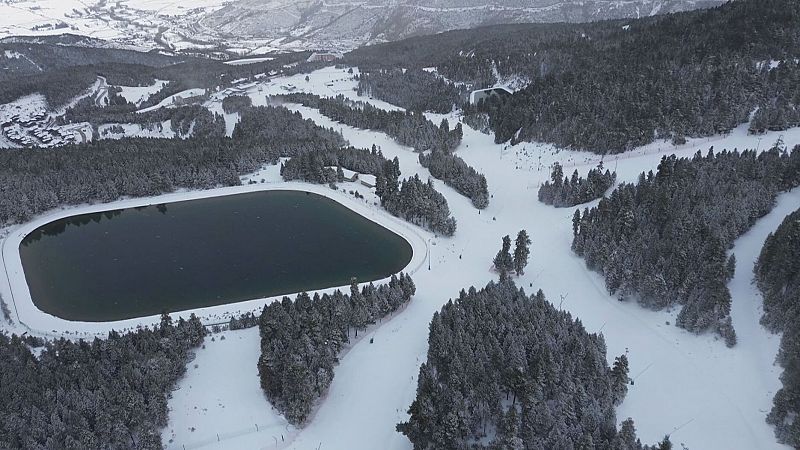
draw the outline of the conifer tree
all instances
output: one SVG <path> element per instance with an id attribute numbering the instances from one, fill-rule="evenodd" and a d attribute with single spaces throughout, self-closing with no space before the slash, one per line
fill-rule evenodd
<path id="1" fill-rule="evenodd" d="M 514 262 L 510 251 L 511 247 L 511 240 L 509 235 L 505 235 L 502 240 L 502 247 L 493 260 L 495 270 L 499 271 L 501 278 L 505 278 L 509 272 L 513 270 Z"/>
<path id="2" fill-rule="evenodd" d="M 527 266 L 530 252 L 529 246 L 532 242 L 525 229 L 519 231 L 515 243 L 515 248 L 513 256 L 513 266 L 517 275 L 521 275 L 524 274 L 524 268 Z"/>

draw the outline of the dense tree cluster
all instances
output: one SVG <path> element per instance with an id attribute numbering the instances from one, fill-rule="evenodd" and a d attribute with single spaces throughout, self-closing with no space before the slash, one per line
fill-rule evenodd
<path id="1" fill-rule="evenodd" d="M 6 149 L 0 153 L 0 185 L 3 193 L 0 197 L 0 223 L 4 224 L 28 220 L 33 215 L 64 205 L 113 201 L 122 196 L 150 196 L 170 192 L 177 188 L 202 189 L 240 184 L 239 176 L 256 170 L 266 163 L 276 163 L 279 157 L 290 157 L 301 153 L 338 148 L 345 143 L 340 134 L 320 127 L 285 108 L 262 107 L 245 110 L 231 138 L 207 137 L 184 140 L 174 139 L 142 139 L 102 140 L 80 145 L 71 145 L 53 149 Z"/>
<path id="2" fill-rule="evenodd" d="M 357 91 L 360 96 L 366 95 L 377 98 L 410 111 L 428 111 L 445 114 L 450 112 L 455 106 L 462 106 L 466 99 L 466 88 L 460 88 L 427 71 L 416 69 L 405 70 L 399 69 L 391 69 L 389 70 L 378 70 L 360 73 Z"/>
<path id="3" fill-rule="evenodd" d="M 576 169 L 570 178 L 563 175 L 563 167 L 557 162 L 552 166 L 551 181 L 545 181 L 538 191 L 538 199 L 543 203 L 557 207 L 570 207 L 600 198 L 616 182 L 616 172 L 612 173 L 607 169 L 604 174 L 601 167 L 590 170 L 585 179 L 580 177 Z"/>
<path id="4" fill-rule="evenodd" d="M 383 207 L 392 214 L 422 227 L 451 237 L 456 231 L 456 220 L 451 216 L 447 201 L 443 195 L 435 190 L 433 183 L 430 179 L 425 183 L 416 175 L 400 182 L 399 160 L 395 157 L 393 161 L 387 161 L 380 176 L 376 180 L 376 193 L 380 199 Z"/>
<path id="5" fill-rule="evenodd" d="M 335 150 L 310 152 L 300 154 L 281 164 L 280 174 L 286 180 L 301 180 L 321 184 L 344 181 L 344 175 L 340 168 L 345 168 L 363 174 L 372 174 L 376 176 L 381 175 L 383 166 L 388 162 L 374 145 L 371 150 L 361 149 L 350 147 L 342 147 Z"/>
<path id="6" fill-rule="evenodd" d="M 413 68 L 436 67 L 439 73 L 453 81 L 470 83 L 475 88 L 490 86 L 511 77 L 530 80 L 529 85 L 506 100 L 491 100 L 480 106 L 465 109 L 465 114 L 488 114 L 497 142 L 525 140 L 547 141 L 562 146 L 604 153 L 621 151 L 662 138 L 675 138 L 678 142 L 685 136 L 704 136 L 727 131 L 744 122 L 758 105 L 762 108 L 756 128 L 766 127 L 773 121 L 778 129 L 789 126 L 796 111 L 798 64 L 792 63 L 800 52 L 800 2 L 793 0 L 746 0 L 727 3 L 716 8 L 629 20 L 616 20 L 585 24 L 533 24 L 505 25 L 449 32 L 356 49 L 345 57 L 349 63 L 370 68 Z M 770 69 L 770 61 L 789 61 L 783 68 Z"/>
<path id="7" fill-rule="evenodd" d="M 326 129 L 317 125 L 311 119 L 304 119 L 300 113 L 288 111 L 285 107 L 259 106 L 243 110 L 232 134 L 234 140 L 243 140 L 255 144 L 278 149 L 280 156 L 291 157 L 305 152 L 318 151 L 326 152 L 337 149 L 345 144 L 344 138 L 332 129 Z"/>
<path id="8" fill-rule="evenodd" d="M 683 306 L 676 320 L 678 326 L 697 333 L 709 330 L 719 333 L 730 347 L 737 342 L 730 318 L 730 295 L 726 282 L 733 276 L 734 264 L 726 255 L 734 240 L 772 209 L 777 193 L 800 184 L 800 148 L 790 153 L 774 148 L 759 155 L 752 151 L 725 151 L 715 154 L 711 149 L 705 157 L 699 152 L 692 158 L 663 157 L 656 173 L 641 174 L 637 184 L 624 184 L 613 191 L 610 197 L 601 199 L 597 207 L 576 214 L 573 220 L 574 239 L 572 246 L 575 252 L 586 260 L 586 266 L 604 274 L 608 291 L 622 299 L 633 297 L 644 307 L 659 309 L 678 303 Z"/>
<path id="9" fill-rule="evenodd" d="M 288 297 L 265 306 L 259 320 L 262 352 L 258 362 L 258 369 L 262 387 L 272 405 L 284 414 L 289 421 L 296 425 L 302 425 L 312 411 L 317 399 L 325 394 L 334 376 L 334 367 L 338 362 L 338 355 L 350 340 L 351 336 L 358 337 L 358 331 L 396 311 L 411 299 L 416 289 L 410 276 L 401 273 L 399 277 L 393 275 L 389 283 L 375 287 L 372 283 L 359 290 L 354 279 L 349 295 L 337 290 L 332 294 L 314 295 L 313 299 L 306 293 L 299 294 L 293 303 Z"/>
<path id="10" fill-rule="evenodd" d="M 789 60 L 780 62 L 774 69 L 769 71 L 769 92 L 762 101 L 753 117 L 749 126 L 749 133 L 762 133 L 766 131 L 781 131 L 793 127 L 800 126 L 800 69 L 798 60 L 793 61 Z"/>
<path id="11" fill-rule="evenodd" d="M 231 96 L 227 96 L 223 98 L 222 105 L 223 111 L 226 113 L 236 113 L 240 112 L 244 109 L 252 106 L 252 101 L 250 97 L 246 95 L 233 95 Z"/>
<path id="12" fill-rule="evenodd" d="M 273 97 L 275 98 L 317 109 L 324 115 L 335 121 L 354 127 L 384 132 L 402 145 L 413 147 L 417 152 L 431 151 L 437 149 L 451 152 L 460 144 L 463 132 L 460 123 L 451 130 L 446 120 L 438 126 L 429 120 L 421 112 L 401 111 L 388 111 L 375 107 L 368 103 L 351 101 L 340 95 L 334 98 L 323 98 L 313 94 L 303 93 L 293 93 Z"/>
<path id="13" fill-rule="evenodd" d="M 511 239 L 509 235 L 504 236 L 502 240 L 502 248 L 496 255 L 493 261 L 494 268 L 500 275 L 500 280 L 505 280 L 510 274 L 515 272 L 518 276 L 524 274 L 524 268 L 527 266 L 530 253 L 530 248 L 531 240 L 526 230 L 520 230 L 515 241 L 515 248 L 513 256 L 511 252 Z"/>
<path id="14" fill-rule="evenodd" d="M 409 409 L 410 419 L 396 427 L 409 438 L 417 450 L 504 449 L 599 449 L 642 450 L 629 419 L 617 432 L 614 406 L 620 403 L 625 394 L 628 380 L 627 361 L 624 355 L 618 358 L 612 371 L 607 367 L 605 342 L 602 335 L 588 333 L 579 320 L 574 320 L 568 312 L 559 311 L 546 301 L 542 290 L 532 297 L 527 295 L 510 281 L 500 281 L 477 291 L 473 286 L 435 313 L 430 325 L 427 360 L 420 368 L 416 397 Z"/>
<path id="15" fill-rule="evenodd" d="M 770 234 L 764 244 L 754 270 L 756 282 L 764 297 L 764 314 L 761 321 L 770 331 L 783 333 L 777 360 L 784 369 L 781 379 L 783 386 L 774 396 L 774 405 L 767 418 L 768 422 L 775 426 L 775 434 L 779 441 L 795 448 L 800 448 L 800 209 L 786 217 L 774 234 Z"/>
<path id="16" fill-rule="evenodd" d="M 162 449 L 160 430 L 168 424 L 167 398 L 184 371 L 186 364 L 193 356 L 192 350 L 201 344 L 205 335 L 205 328 L 193 314 L 188 321 L 181 319 L 174 325 L 168 316 L 163 317 L 160 326 L 122 334 L 112 331 L 105 340 L 73 341 L 62 338 L 47 343 L 37 358 L 32 354 L 27 342 L 20 337 L 0 335 L 0 447 L 24 449 L 126 449 L 135 448 Z"/>
<path id="17" fill-rule="evenodd" d="M 237 317 L 232 317 L 229 322 L 228 326 L 229 330 L 237 330 L 251 328 L 259 325 L 260 316 L 255 315 L 251 312 L 247 312 Z"/>
<path id="18" fill-rule="evenodd" d="M 421 153 L 418 160 L 422 166 L 428 169 L 433 176 L 443 181 L 461 194 L 469 198 L 477 209 L 485 209 L 489 203 L 488 185 L 485 176 L 479 173 L 456 155 L 439 150 L 435 150 L 427 154 Z"/>

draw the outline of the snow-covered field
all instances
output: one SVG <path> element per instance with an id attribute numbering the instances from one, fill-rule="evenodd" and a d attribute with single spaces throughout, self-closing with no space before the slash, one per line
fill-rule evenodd
<path id="1" fill-rule="evenodd" d="M 242 330 L 222 332 L 206 339 L 203 348 L 197 351 L 197 356 L 190 364 L 186 375 L 180 382 L 171 402 L 170 425 L 162 432 L 162 439 L 167 449 L 192 449 L 224 444 L 224 448 L 256 448 L 271 443 L 283 442 L 297 431 L 276 411 L 267 402 L 259 384 L 256 363 L 260 355 L 260 341 L 258 327 Z"/>
<path id="2" fill-rule="evenodd" d="M 157 104 L 149 107 L 138 110 L 137 112 L 142 113 L 151 111 L 166 107 L 174 106 L 178 98 L 179 99 L 187 99 L 193 97 L 202 95 L 205 93 L 205 89 L 197 88 L 193 88 L 179 92 L 164 99 Z"/>
<path id="3" fill-rule="evenodd" d="M 159 91 L 168 82 L 160 80 L 155 80 L 154 84 L 150 86 L 119 86 L 122 91 L 118 94 L 129 102 L 138 106 L 139 105 L 146 100 L 153 94 Z"/>
<path id="4" fill-rule="evenodd" d="M 547 144 L 495 145 L 493 138 L 464 126 L 464 139 L 456 153 L 486 176 L 492 196 L 489 208 L 479 213 L 468 200 L 440 182 L 435 185 L 444 194 L 459 225 L 454 238 L 440 238 L 392 218 L 372 204 L 377 199 L 370 189 L 352 182 L 339 185 L 347 190 L 358 190 L 367 199 L 357 200 L 345 192 L 296 183 L 280 184 L 277 166 L 268 166 L 246 178 L 259 184 L 200 193 L 177 193 L 153 199 L 126 200 L 109 205 L 69 208 L 40 218 L 13 231 L 2 253 L 7 260 L 14 257 L 20 233 L 53 218 L 81 212 L 249 190 L 290 186 L 327 192 L 358 212 L 394 227 L 413 242 L 418 268 L 413 275 L 418 292 L 406 309 L 370 332 L 375 343 L 366 340 L 355 343 L 338 365 L 332 386 L 308 425 L 295 433 L 271 409 L 260 390 L 256 369 L 259 337 L 256 329 L 218 334 L 200 350 L 170 402 L 170 423 L 162 434 L 169 448 L 265 448 L 370 450 L 412 448 L 406 438 L 395 431 L 395 424 L 407 418 L 406 410 L 415 396 L 418 368 L 426 356 L 428 327 L 432 314 L 464 287 L 484 285 L 497 276 L 489 270 L 502 236 L 526 228 L 533 239 L 531 264 L 517 283 L 530 291 L 541 288 L 552 303 L 580 318 L 589 331 L 604 333 L 610 359 L 627 351 L 635 384 L 618 410 L 618 421 L 633 416 L 642 441 L 653 443 L 669 433 L 676 448 L 711 450 L 789 449 L 776 443 L 771 428 L 764 421 L 781 372 L 773 363 L 778 341 L 758 324 L 761 298 L 750 284 L 753 262 L 767 233 L 774 230 L 787 213 L 800 207 L 800 190 L 780 197 L 774 210 L 734 244 L 738 271 L 730 286 L 733 297 L 733 319 L 739 342 L 732 350 L 713 335 L 696 336 L 674 326 L 676 311 L 651 312 L 629 302 L 620 302 L 606 292 L 603 277 L 586 269 L 583 261 L 570 251 L 572 208 L 556 209 L 537 202 L 537 187 L 549 177 L 551 163 L 561 161 L 567 173 L 577 168 L 581 174 L 600 163 L 601 156 L 555 149 Z M 724 136 L 691 140 L 680 148 L 661 141 L 602 161 L 606 168 L 616 169 L 619 182 L 634 182 L 641 171 L 654 170 L 663 154 L 689 156 L 701 149 L 768 148 L 780 137 L 790 146 L 800 143 L 800 129 L 749 137 L 745 125 Z M 322 69 L 304 80 L 305 75 L 274 79 L 247 89 L 255 105 L 265 104 L 267 94 L 287 93 L 286 86 L 331 97 L 339 93 L 386 108 L 396 108 L 383 102 L 357 97 L 350 75 L 339 69 Z M 335 123 L 310 108 L 288 105 L 321 125 L 339 130 L 355 147 L 379 146 L 386 157 L 399 157 L 402 176 L 429 176 L 411 149 L 399 145 L 382 133 L 357 129 Z M 205 317 L 223 316 L 226 309 L 251 310 L 265 304 L 262 300 L 202 311 Z M 453 126 L 459 117 L 455 114 L 428 116 L 437 123 L 445 116 Z M 15 288 L 25 279 L 12 271 Z"/>

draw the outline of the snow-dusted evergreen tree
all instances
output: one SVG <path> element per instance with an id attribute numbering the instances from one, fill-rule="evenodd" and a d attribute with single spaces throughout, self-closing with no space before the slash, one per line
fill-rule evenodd
<path id="1" fill-rule="evenodd" d="M 611 373 L 612 381 L 612 390 L 615 400 L 615 404 L 619 405 L 622 401 L 627 393 L 627 389 L 629 379 L 628 377 L 629 369 L 627 356 L 623 354 L 615 358 L 615 361 L 612 367 Z"/>
<path id="2" fill-rule="evenodd" d="M 760 322 L 773 332 L 783 332 L 777 361 L 785 369 L 781 376 L 782 386 L 774 396 L 774 405 L 766 420 L 775 427 L 775 434 L 779 441 L 796 448 L 800 448 L 800 209 L 786 217 L 777 230 L 766 239 L 754 269 L 756 282 L 764 298 L 764 314 Z"/>
<path id="3" fill-rule="evenodd" d="M 495 270 L 500 273 L 501 279 L 506 278 L 509 273 L 514 270 L 514 260 L 511 254 L 511 239 L 509 235 L 507 235 L 502 238 L 502 247 L 495 256 L 493 262 Z"/>
<path id="4" fill-rule="evenodd" d="M 515 243 L 515 248 L 513 256 L 513 267 L 517 275 L 521 275 L 524 274 L 524 268 L 527 266 L 530 253 L 530 246 L 532 242 L 526 230 L 519 230 Z"/>

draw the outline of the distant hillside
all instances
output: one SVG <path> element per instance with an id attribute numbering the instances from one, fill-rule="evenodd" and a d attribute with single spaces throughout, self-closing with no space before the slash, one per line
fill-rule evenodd
<path id="1" fill-rule="evenodd" d="M 478 108 L 466 108 L 469 123 L 494 131 L 497 142 L 528 140 L 550 142 L 560 146 L 613 154 L 658 139 L 673 139 L 678 144 L 688 137 L 697 137 L 726 132 L 749 120 L 751 113 L 758 108 L 751 131 L 780 130 L 800 124 L 800 2 L 794 0 L 738 0 L 710 9 L 631 20 L 621 20 L 584 24 L 515 24 L 449 32 L 361 48 L 347 54 L 346 61 L 374 74 L 379 69 L 436 67 L 438 75 L 475 87 L 484 87 L 511 80 L 523 80 L 526 87 L 504 101 L 491 101 Z M 416 91 L 408 87 L 395 94 Z"/>
<path id="2" fill-rule="evenodd" d="M 6 79 L 13 76 L 28 74 L 36 74 L 61 68 L 101 64 L 134 64 L 152 67 L 164 67 L 188 59 L 167 56 L 154 52 L 141 52 L 107 47 L 103 45 L 105 41 L 89 40 L 79 37 L 75 39 L 57 40 L 53 37 L 28 39 L 22 38 L 7 38 L 0 41 L 0 75 L 0 79 Z"/>
<path id="3" fill-rule="evenodd" d="M 208 88 L 230 83 L 234 80 L 249 78 L 256 74 L 300 69 L 295 65 L 308 59 L 308 52 L 274 54 L 272 59 L 240 66 L 226 64 L 222 61 L 188 56 L 167 56 L 154 51 L 144 52 L 106 47 L 90 47 L 93 41 L 80 37 L 68 36 L 41 38 L 6 38 L 0 44 L 0 104 L 7 103 L 26 95 L 41 92 L 51 107 L 61 106 L 83 92 L 97 80 L 97 76 L 106 77 L 110 85 L 141 86 L 151 86 L 156 78 L 176 82 L 169 88 L 178 91 L 193 88 Z"/>
<path id="4" fill-rule="evenodd" d="M 722 0 L 509 0 L 409 0 L 402 2 L 390 0 L 368 0 L 356 2 L 322 2 L 315 0 L 239 0 L 204 17 L 201 21 L 202 25 L 233 36 L 286 37 L 321 44 L 350 47 L 366 43 L 390 41 L 412 36 L 500 23 L 547 22 L 584 22 L 627 17 L 640 17 L 719 5 Z"/>

